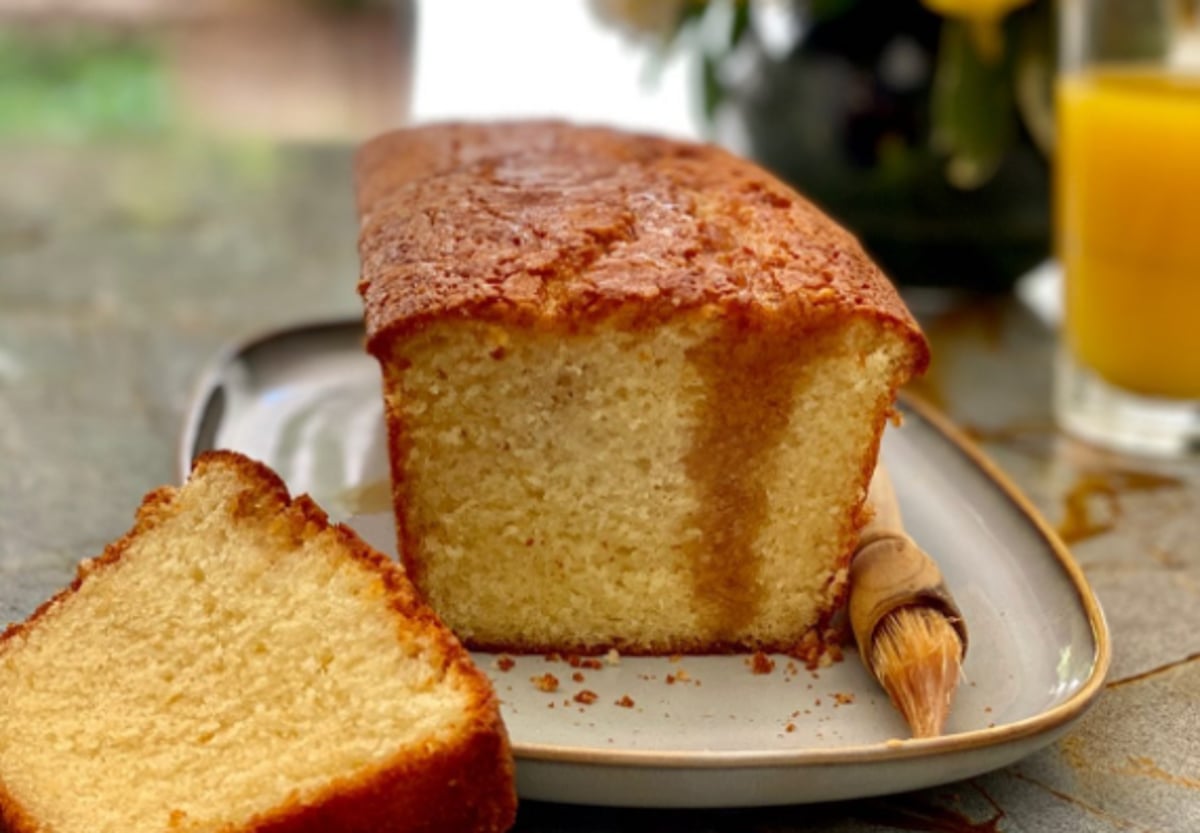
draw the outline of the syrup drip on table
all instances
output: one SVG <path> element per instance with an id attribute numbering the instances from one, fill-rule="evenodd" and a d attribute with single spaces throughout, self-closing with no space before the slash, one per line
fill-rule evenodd
<path id="1" fill-rule="evenodd" d="M 1180 488 L 1183 484 L 1178 478 L 1131 470 L 1105 470 L 1082 473 L 1063 498 L 1064 516 L 1057 529 L 1060 538 L 1067 544 L 1072 544 L 1110 531 L 1114 528 L 1121 513 L 1120 496 L 1126 493 L 1152 491 L 1170 488 Z M 1092 511 L 1097 498 L 1107 506 L 1107 517 L 1096 519 Z"/>

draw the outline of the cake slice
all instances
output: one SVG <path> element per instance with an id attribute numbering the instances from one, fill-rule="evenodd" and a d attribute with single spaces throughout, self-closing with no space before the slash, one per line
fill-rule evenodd
<path id="1" fill-rule="evenodd" d="M 827 637 L 827 625 L 844 601 L 848 560 L 864 518 L 863 501 L 897 389 L 929 361 L 925 338 L 893 288 L 852 237 L 790 188 L 752 164 L 715 147 L 554 122 L 432 125 L 393 132 L 365 144 L 357 159 L 361 273 L 368 349 L 381 365 L 399 549 L 418 587 L 450 627 L 471 646 L 501 650 L 651 653 L 780 650 L 812 657 Z"/>
<path id="2" fill-rule="evenodd" d="M 333 526 L 307 496 L 290 500 L 283 483 L 267 468 L 228 451 L 203 455 L 183 488 L 161 488 L 145 498 L 132 531 L 81 566 L 77 579 L 24 623 L 8 627 L 0 642 L 0 826 L 12 833 L 288 832 L 501 831 L 512 825 L 515 809 L 511 756 L 493 692 L 461 646 L 417 597 L 399 566 L 371 550 L 345 527 Z"/>

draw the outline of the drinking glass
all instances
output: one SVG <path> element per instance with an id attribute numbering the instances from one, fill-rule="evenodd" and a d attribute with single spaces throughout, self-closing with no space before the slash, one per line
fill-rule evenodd
<path id="1" fill-rule="evenodd" d="M 1061 425 L 1071 433 L 1103 445 L 1133 452 L 1179 454 L 1200 451 L 1200 21 L 1197 14 L 1200 0 L 1060 0 L 1060 71 L 1057 93 L 1058 130 L 1055 161 L 1056 249 L 1064 271 L 1065 317 L 1055 377 L 1055 413 Z"/>

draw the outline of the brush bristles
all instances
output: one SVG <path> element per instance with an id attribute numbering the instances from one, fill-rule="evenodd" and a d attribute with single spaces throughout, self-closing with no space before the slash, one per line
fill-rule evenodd
<path id="1" fill-rule="evenodd" d="M 940 611 L 925 607 L 904 607 L 890 613 L 881 623 L 873 640 L 871 662 L 873 672 L 909 725 L 915 738 L 934 737 L 941 733 L 956 689 L 961 669 L 962 643 L 952 624 Z"/>

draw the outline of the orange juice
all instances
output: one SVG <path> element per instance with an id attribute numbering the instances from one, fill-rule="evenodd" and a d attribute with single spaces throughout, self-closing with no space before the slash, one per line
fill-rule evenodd
<path id="1" fill-rule="evenodd" d="M 1066 274 L 1066 340 L 1075 358 L 1111 384 L 1140 394 L 1180 399 L 1200 399 L 1200 78 L 1104 69 L 1063 78 L 1058 89 L 1059 127 L 1057 157 L 1057 250 Z"/>

